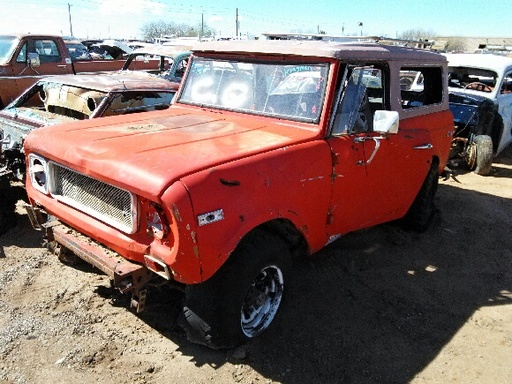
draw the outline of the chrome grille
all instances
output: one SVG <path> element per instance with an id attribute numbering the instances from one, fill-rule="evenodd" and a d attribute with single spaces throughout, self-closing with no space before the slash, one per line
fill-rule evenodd
<path id="1" fill-rule="evenodd" d="M 136 215 L 133 195 L 127 191 L 102 182 L 52 162 L 49 164 L 51 177 L 50 192 L 53 197 L 90 215 L 125 232 L 132 233 L 135 231 L 134 219 Z"/>

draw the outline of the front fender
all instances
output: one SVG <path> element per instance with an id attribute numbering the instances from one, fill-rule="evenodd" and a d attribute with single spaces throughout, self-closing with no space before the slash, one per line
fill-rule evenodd
<path id="1" fill-rule="evenodd" d="M 153 256 L 157 256 L 168 265 L 172 272 L 174 280 L 187 284 L 199 283 L 203 281 L 196 236 L 196 232 L 197 228 L 188 192 L 181 182 L 176 182 L 169 187 L 162 196 L 161 200 L 167 217 L 169 221 L 170 232 L 167 239 L 162 242 L 154 240 L 150 247 L 150 252 Z"/>
<path id="2" fill-rule="evenodd" d="M 312 252 L 324 246 L 327 240 L 326 229 L 326 220 L 331 191 L 332 157 L 328 146 L 322 139 L 289 147 L 282 148 L 211 168 L 186 177 L 182 180 L 190 195 L 195 217 L 197 248 L 201 262 L 202 278 L 207 279 L 219 269 L 246 234 L 263 223 L 277 219 L 288 219 L 303 234 Z M 210 221 L 202 219 L 210 217 Z"/>

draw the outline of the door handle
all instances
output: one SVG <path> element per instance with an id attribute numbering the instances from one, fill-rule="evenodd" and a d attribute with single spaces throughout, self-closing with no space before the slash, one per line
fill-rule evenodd
<path id="1" fill-rule="evenodd" d="M 433 147 L 433 145 L 429 143 L 427 144 L 426 144 L 418 146 L 414 146 L 413 149 L 422 150 L 432 149 Z"/>

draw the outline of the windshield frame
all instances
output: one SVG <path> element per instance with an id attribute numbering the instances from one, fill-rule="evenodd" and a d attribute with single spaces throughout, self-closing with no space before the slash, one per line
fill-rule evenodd
<path id="1" fill-rule="evenodd" d="M 317 123 L 321 120 L 323 108 L 326 100 L 328 79 L 333 66 L 331 62 L 317 59 L 313 61 L 295 60 L 256 60 L 245 57 L 232 57 L 228 59 L 205 56 L 192 56 L 186 76 L 183 81 L 180 93 L 176 99 L 177 103 L 254 115 L 263 116 L 302 122 Z"/>

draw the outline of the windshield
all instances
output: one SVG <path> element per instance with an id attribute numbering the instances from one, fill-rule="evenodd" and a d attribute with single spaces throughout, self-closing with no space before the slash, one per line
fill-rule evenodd
<path id="1" fill-rule="evenodd" d="M 468 89 L 489 93 L 493 91 L 498 77 L 497 73 L 493 71 L 479 68 L 465 67 L 449 67 L 449 87 Z"/>
<path id="2" fill-rule="evenodd" d="M 19 41 L 17 37 L 11 36 L 0 36 L 0 63 L 4 63 L 8 62 Z"/>
<path id="3" fill-rule="evenodd" d="M 283 63 L 262 63 L 214 60 L 196 57 L 192 62 L 179 102 L 254 114 L 265 115 L 301 121 L 318 121 L 324 100 L 326 85 L 325 79 L 328 71 L 328 64 Z"/>

